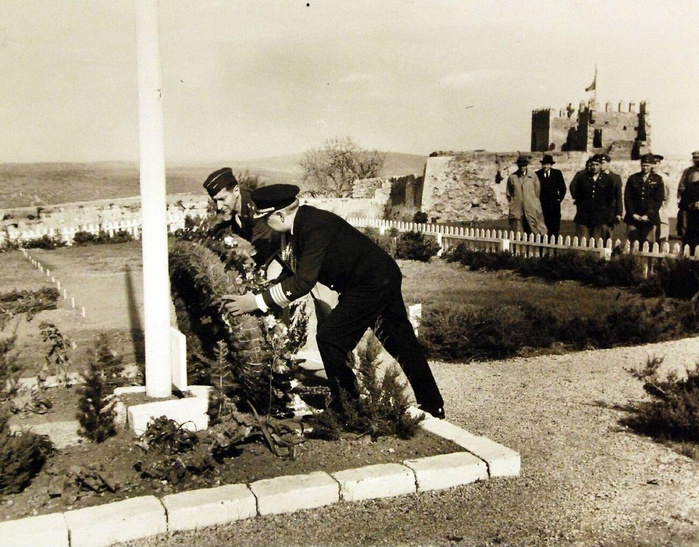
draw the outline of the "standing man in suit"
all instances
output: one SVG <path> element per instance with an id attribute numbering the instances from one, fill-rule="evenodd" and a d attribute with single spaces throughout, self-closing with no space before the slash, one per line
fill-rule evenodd
<path id="1" fill-rule="evenodd" d="M 551 168 L 556 163 L 551 155 L 547 154 L 541 159 L 542 169 L 535 171 L 540 183 L 540 200 L 547 230 L 549 235 L 557 238 L 560 232 L 561 214 L 561 203 L 566 194 L 566 184 L 561 170 Z"/>
<path id="2" fill-rule="evenodd" d="M 665 197 L 664 184 L 661 176 L 653 172 L 652 167 L 655 163 L 655 158 L 653 154 L 646 154 L 641 157 L 641 171 L 630 176 L 627 181 L 624 193 L 624 199 L 626 212 L 625 221 L 628 225 L 628 239 L 633 242 L 637 241 L 642 244 L 647 241 L 651 244 L 655 242 L 656 230 L 659 225 L 659 211 Z"/>
<path id="3" fill-rule="evenodd" d="M 607 153 L 599 155 L 601 164 L 601 172 L 610 176 L 614 185 L 615 205 L 615 214 L 613 220 L 606 226 L 608 227 L 607 234 L 603 237 L 606 239 L 612 236 L 615 225 L 621 223 L 623 219 L 623 183 L 620 175 L 612 171 L 610 167 L 611 158 Z"/>
<path id="4" fill-rule="evenodd" d="M 570 193 L 575 202 L 577 211 L 574 220 L 576 227 L 576 237 L 581 238 L 604 239 L 607 234 L 608 224 L 613 220 L 616 209 L 614 185 L 610 176 L 601 172 L 601 155 L 593 155 L 588 161 L 586 171 L 575 176 L 570 186 Z"/>
<path id="5" fill-rule="evenodd" d="M 396 262 L 379 246 L 340 217 L 330 212 L 299 204 L 297 197 L 299 187 L 293 185 L 279 184 L 256 189 L 251 198 L 273 231 L 290 235 L 293 253 L 296 258 L 296 269 L 294 274 L 259 294 L 227 295 L 226 310 L 237 315 L 278 307 L 282 308 L 308 293 L 318 280 L 340 293 L 339 303 L 318 328 L 316 339 L 323 363 L 328 376 L 333 400 L 338 402 L 342 391 L 355 398 L 359 395 L 356 377 L 349 364 L 350 355 L 368 328 L 372 329 L 387 351 L 398 361 L 413 389 L 419 408 L 438 418 L 444 418 L 443 399 L 408 318 L 401 290 L 402 274 Z"/>
<path id="6" fill-rule="evenodd" d="M 508 217 L 511 231 L 545 235 L 548 234 L 540 199 L 540 186 L 539 179 L 532 170 L 528 169 L 530 159 L 525 155 L 520 155 L 516 162 L 518 170 L 507 178 L 506 195 L 509 205 L 509 212 Z"/>

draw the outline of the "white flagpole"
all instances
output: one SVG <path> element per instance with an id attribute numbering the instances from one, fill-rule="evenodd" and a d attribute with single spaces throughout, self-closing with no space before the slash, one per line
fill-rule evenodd
<path id="1" fill-rule="evenodd" d="M 144 300 L 145 358 L 146 394 L 151 397 L 160 398 L 171 396 L 170 321 L 170 292 L 169 285 L 165 174 L 161 76 L 158 27 L 158 0 L 135 0 L 138 61 L 140 166 L 140 180 L 142 219 L 143 286 Z"/>

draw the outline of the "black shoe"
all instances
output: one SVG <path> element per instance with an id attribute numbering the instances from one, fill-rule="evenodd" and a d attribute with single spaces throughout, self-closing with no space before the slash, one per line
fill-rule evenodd
<path id="1" fill-rule="evenodd" d="M 433 408 L 426 405 L 420 405 L 418 408 L 422 411 L 429 414 L 435 418 L 444 419 L 445 415 L 444 408 L 442 407 Z"/>

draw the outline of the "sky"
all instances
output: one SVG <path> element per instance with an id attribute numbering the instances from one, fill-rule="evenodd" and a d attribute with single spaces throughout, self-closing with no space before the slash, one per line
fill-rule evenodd
<path id="1" fill-rule="evenodd" d="M 591 84 L 597 67 L 597 101 L 649 101 L 653 152 L 683 159 L 699 147 L 699 38 L 699 0 L 527 0 L 179 0 L 159 0 L 159 29 L 166 163 L 254 159 L 305 152 L 334 137 L 350 136 L 364 148 L 426 155 L 437 150 L 528 151 L 532 109 L 561 108 L 593 97 L 585 88 Z M 139 160 L 138 98 L 135 0 L 0 0 L 0 162 Z"/>

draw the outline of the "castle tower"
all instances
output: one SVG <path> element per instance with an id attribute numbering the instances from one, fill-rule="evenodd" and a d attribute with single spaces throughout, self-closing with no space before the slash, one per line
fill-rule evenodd
<path id="1" fill-rule="evenodd" d="M 616 111 L 611 101 L 607 101 L 602 110 L 596 101 L 581 101 L 576 116 L 570 103 L 564 110 L 540 109 L 532 110 L 531 152 L 552 151 L 580 151 L 594 153 L 604 152 L 620 159 L 628 159 L 635 158 L 640 148 L 650 148 L 650 130 L 648 102 L 644 101 L 638 102 L 638 111 L 634 100 L 627 102 L 619 100 Z"/>

